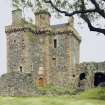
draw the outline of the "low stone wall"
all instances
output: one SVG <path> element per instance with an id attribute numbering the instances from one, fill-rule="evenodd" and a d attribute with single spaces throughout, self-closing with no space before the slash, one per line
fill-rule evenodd
<path id="1" fill-rule="evenodd" d="M 95 73 L 101 73 L 105 74 L 105 62 L 85 62 L 80 64 L 78 69 L 79 73 L 78 75 L 80 76 L 81 73 L 85 73 L 85 82 L 86 80 L 85 84 L 84 82 L 85 88 L 86 89 L 94 87 L 94 83 L 95 79 L 94 81 L 95 77 L 94 79 Z"/>
<path id="2" fill-rule="evenodd" d="M 58 86 L 57 85 L 62 87 L 66 87 L 70 86 L 70 87 L 79 89 L 80 87 L 84 89 L 88 89 L 94 87 L 94 79 L 95 73 L 103 73 L 101 74 L 105 75 L 105 62 L 96 63 L 92 62 L 94 63 L 82 63 L 73 67 L 70 67 L 70 69 L 65 71 L 54 71 L 55 74 L 53 75 L 52 71 L 50 74 L 51 75 L 50 78 L 51 79 L 54 86 Z M 0 79 L 0 96 L 30 96 L 43 95 L 37 89 L 37 84 L 35 82 L 35 74 L 33 73 L 28 73 L 14 72 L 10 72 L 12 73 L 7 73 L 1 76 Z M 86 76 L 82 78 L 84 79 L 80 79 L 80 76 L 83 72 L 85 75 Z"/>
<path id="3" fill-rule="evenodd" d="M 12 72 L 10 73 L 5 74 L 0 77 L 0 96 L 34 96 L 35 94 L 35 85 L 33 81 L 32 76 L 31 74 L 27 74 L 19 73 Z"/>

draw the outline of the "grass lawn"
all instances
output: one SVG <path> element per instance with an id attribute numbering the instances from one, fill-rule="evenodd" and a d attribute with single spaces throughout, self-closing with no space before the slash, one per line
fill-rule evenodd
<path id="1" fill-rule="evenodd" d="M 105 100 L 90 99 L 81 98 L 77 97 L 74 98 L 69 96 L 49 96 L 51 97 L 46 96 L 42 96 L 40 97 L 0 97 L 0 105 L 105 105 Z"/>
<path id="2" fill-rule="evenodd" d="M 60 96 L 47 96 L 31 97 L 0 97 L 0 105 L 105 105 L 105 88 L 94 88 L 96 89 L 92 89 L 79 93 L 81 94 L 68 96 L 66 95 L 65 97 L 64 95 Z"/>

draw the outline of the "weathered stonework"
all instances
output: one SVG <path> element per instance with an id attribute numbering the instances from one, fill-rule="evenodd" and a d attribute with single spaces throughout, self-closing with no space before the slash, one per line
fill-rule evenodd
<path id="1" fill-rule="evenodd" d="M 35 96 L 36 92 L 35 84 L 34 83 L 32 78 L 32 74 L 28 74 L 13 72 L 9 73 L 8 73 L 1 76 L 0 81 L 0 85 L 1 83 L 0 88 L 0 95 L 5 96 Z"/>
<path id="2" fill-rule="evenodd" d="M 71 85 L 70 80 L 71 82 L 70 78 L 72 70 L 70 70 L 71 65 L 79 64 L 79 50 L 81 39 L 79 35 L 78 35 L 76 31 L 73 27 L 73 17 L 70 22 L 70 19 L 69 21 L 70 23 L 63 24 L 61 25 L 57 25 L 51 26 L 50 24 L 50 20 L 49 20 L 51 15 L 46 11 L 40 11 L 35 13 L 36 20 L 36 24 L 35 29 L 33 29 L 30 27 L 25 27 L 28 25 L 21 25 L 21 23 L 19 27 L 18 21 L 12 22 L 16 24 L 12 24 L 11 26 L 6 26 L 7 40 L 7 45 L 8 47 L 7 52 L 8 58 L 7 56 L 8 62 L 8 72 L 18 72 L 29 73 L 33 72 L 34 74 L 34 78 L 37 85 L 41 78 L 44 83 L 43 84 L 43 85 L 52 84 L 52 85 L 56 84 L 63 86 L 67 85 Z M 17 17 L 16 16 L 20 14 L 19 19 L 18 20 L 22 21 L 20 10 L 16 10 L 18 11 L 13 11 L 13 18 L 15 21 Z M 15 13 L 17 12 L 18 14 Z M 40 69 L 41 67 L 41 71 Z M 55 77 L 56 75 L 56 79 Z M 63 79 L 62 77 L 63 75 Z"/>
<path id="3" fill-rule="evenodd" d="M 68 87 L 78 89 L 86 89 L 94 87 L 99 85 L 100 83 L 105 82 L 105 62 L 99 63 L 83 63 L 79 64 L 80 50 L 80 46 L 81 38 L 75 29 L 73 25 L 74 21 L 73 17 L 70 18 L 68 23 L 59 25 L 50 25 L 50 17 L 51 15 L 46 11 L 40 11 L 35 13 L 36 23 L 36 25 L 31 25 L 23 20 L 21 16 L 21 10 L 16 10 L 18 11 L 13 11 L 13 21 L 12 25 L 6 27 L 5 32 L 6 30 L 7 38 L 7 57 L 8 69 L 8 73 L 4 75 L 0 78 L 0 95 L 4 95 L 5 96 L 9 95 L 14 96 L 32 96 L 36 94 L 36 87 L 41 87 L 49 85 L 64 87 Z M 104 77 L 104 80 L 99 81 L 96 79 L 100 77 Z M 96 73 L 102 73 L 103 75 L 99 74 L 97 77 Z"/>
<path id="4" fill-rule="evenodd" d="M 85 89 L 89 89 L 90 88 L 95 87 L 101 84 L 101 83 L 105 83 L 105 62 L 95 63 L 97 62 L 92 62 L 88 63 L 81 63 L 77 69 L 78 69 L 78 78 L 79 82 L 78 83 L 82 81 L 86 81 L 83 83 Z M 80 81 L 80 76 L 83 72 L 85 75 L 85 77 L 81 80 Z M 97 74 L 97 78 L 96 76 Z"/>

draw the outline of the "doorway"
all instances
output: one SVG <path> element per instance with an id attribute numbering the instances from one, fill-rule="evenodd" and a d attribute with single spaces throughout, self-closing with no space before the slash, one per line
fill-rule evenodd
<path id="1" fill-rule="evenodd" d="M 94 78 L 94 86 L 96 87 L 103 83 L 104 82 L 105 84 L 105 73 L 97 72 L 99 73 L 95 73 Z"/>
<path id="2" fill-rule="evenodd" d="M 38 85 L 39 87 L 43 87 L 44 85 L 44 79 L 43 78 L 39 78 L 38 81 Z"/>
<path id="3" fill-rule="evenodd" d="M 86 74 L 85 73 L 81 73 L 79 76 L 79 84 L 78 85 L 80 89 L 85 89 L 86 76 Z"/>

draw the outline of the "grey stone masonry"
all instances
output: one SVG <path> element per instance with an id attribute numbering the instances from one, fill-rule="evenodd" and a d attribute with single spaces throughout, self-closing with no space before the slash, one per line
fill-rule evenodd
<path id="1" fill-rule="evenodd" d="M 32 74 L 26 74 L 14 72 L 9 73 L 5 74 L 0 77 L 0 95 L 3 96 L 35 96 L 35 85 L 32 78 Z"/>
<path id="2" fill-rule="evenodd" d="M 7 95 L 14 96 L 32 96 L 36 94 L 36 87 L 43 87 L 49 85 L 64 87 L 68 87 L 76 89 L 86 89 L 90 88 L 95 87 L 105 82 L 105 62 L 95 63 L 96 62 L 84 63 L 79 64 L 80 60 L 80 48 L 81 38 L 76 30 L 75 31 L 74 24 L 74 18 L 70 16 L 68 23 L 61 24 L 55 25 L 50 25 L 50 18 L 51 16 L 49 12 L 45 10 L 42 10 L 35 12 L 35 21 L 36 19 L 35 25 L 25 21 L 22 17 L 22 11 L 18 9 L 18 10 L 13 11 L 12 18 L 13 21 L 11 25 L 5 27 L 5 31 L 7 35 L 7 74 L 2 75 L 0 79 L 0 95 L 9 96 Z M 101 78 L 99 81 L 99 77 Z"/>
<path id="3" fill-rule="evenodd" d="M 35 25 L 30 24 L 24 20 L 22 18 L 22 11 L 20 10 L 17 10 L 13 11 L 13 20 L 12 25 L 8 26 L 6 26 L 7 42 L 7 55 L 8 73 L 15 72 L 28 73 L 32 73 L 33 71 L 34 76 L 34 80 L 37 86 L 42 85 L 44 86 L 50 84 L 54 85 L 54 84 L 62 86 L 70 85 L 74 85 L 73 87 L 75 86 L 75 82 L 71 83 L 72 81 L 71 82 L 72 75 L 75 75 L 75 71 L 71 70 L 71 66 L 74 66 L 75 64 L 79 64 L 79 51 L 80 46 L 81 38 L 74 28 L 73 25 L 74 21 L 73 17 L 69 19 L 69 22 L 64 24 L 56 25 L 50 25 L 50 18 L 51 16 L 49 12 L 45 10 L 41 10 L 36 12 L 35 15 L 36 21 Z M 59 77 L 55 81 L 55 76 Z"/>

